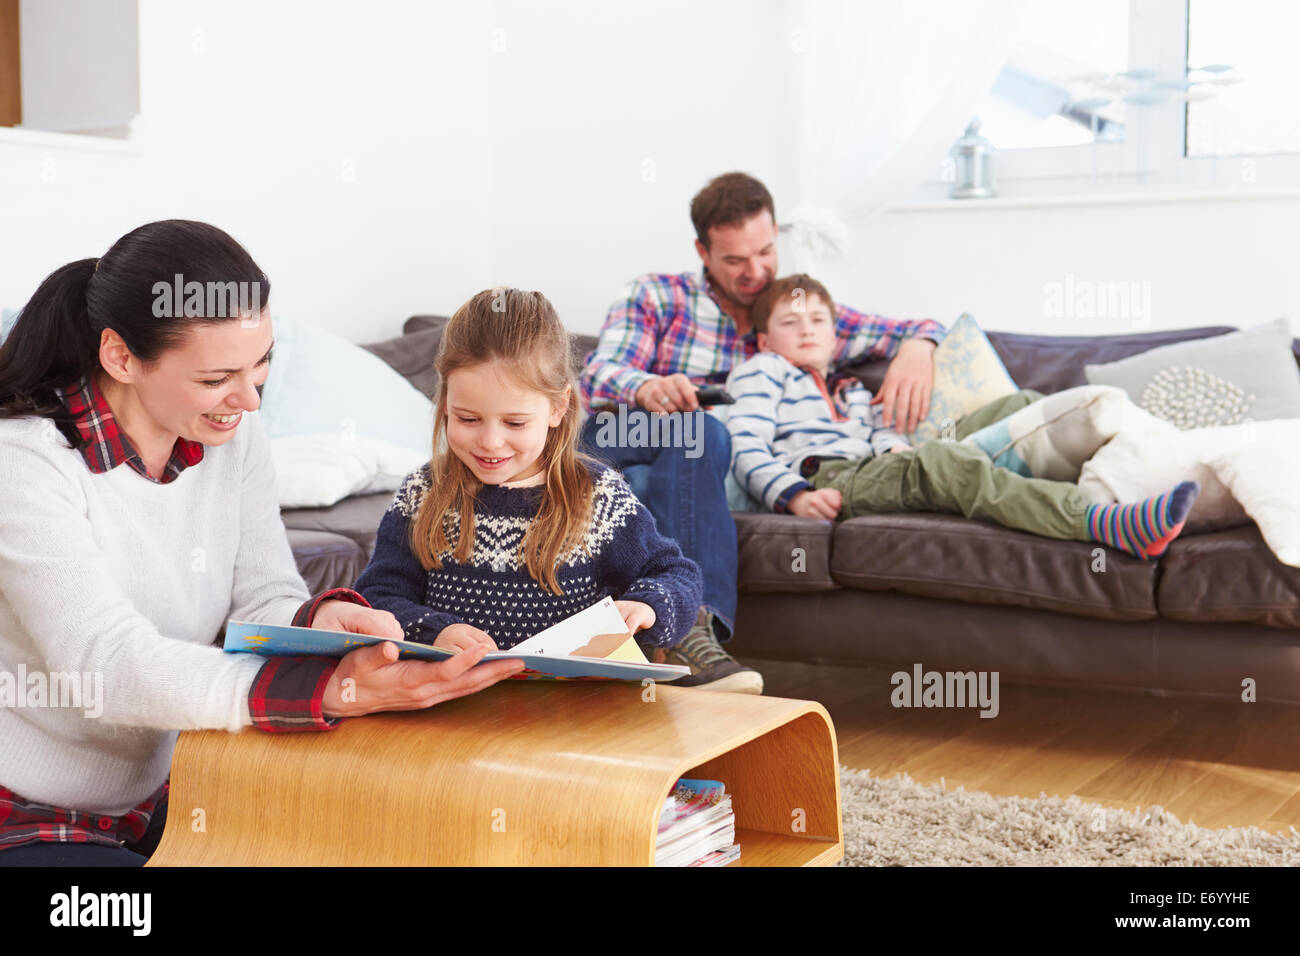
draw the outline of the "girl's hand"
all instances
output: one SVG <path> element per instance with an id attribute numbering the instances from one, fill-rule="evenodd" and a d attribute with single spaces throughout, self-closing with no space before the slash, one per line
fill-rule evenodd
<path id="1" fill-rule="evenodd" d="M 345 632 L 367 634 L 399 640 L 404 640 L 404 632 L 392 612 L 368 608 L 347 601 L 327 600 L 318 607 L 311 626 L 313 628 Z"/>
<path id="2" fill-rule="evenodd" d="M 520 660 L 494 661 L 474 668 L 488 649 L 478 645 L 442 662 L 398 661 L 398 648 L 390 641 L 354 650 L 343 658 L 328 682 L 323 701 L 323 711 L 326 717 L 347 717 L 382 711 L 423 709 L 446 700 L 471 694 L 522 671 L 525 664 Z"/>
<path id="3" fill-rule="evenodd" d="M 615 605 L 625 622 L 630 632 L 634 633 L 638 630 L 653 626 L 656 620 L 656 616 L 652 607 L 642 602 L 634 601 L 614 601 Z"/>
<path id="4" fill-rule="evenodd" d="M 487 651 L 493 651 L 498 649 L 493 639 L 485 632 L 468 624 L 458 623 L 449 625 L 441 630 L 433 645 L 437 648 L 460 652 L 466 651 L 481 646 Z"/>

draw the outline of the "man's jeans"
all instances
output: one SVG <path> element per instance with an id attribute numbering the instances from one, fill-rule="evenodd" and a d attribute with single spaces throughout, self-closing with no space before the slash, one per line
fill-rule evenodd
<path id="1" fill-rule="evenodd" d="M 626 446 L 601 440 L 622 433 L 622 437 L 663 436 L 667 430 L 660 427 L 663 417 L 639 409 L 621 410 L 626 419 L 625 429 L 613 429 L 599 411 L 590 415 L 581 432 L 582 450 L 620 470 L 634 493 L 654 518 L 661 534 L 676 541 L 685 555 L 699 565 L 703 574 L 703 606 L 718 620 L 717 635 L 722 642 L 731 638 L 737 601 L 737 533 L 726 499 L 725 478 L 730 466 L 730 436 L 724 424 L 706 412 L 680 413 L 697 419 L 692 423 L 694 440 L 688 447 L 651 447 L 649 440 Z M 689 433 L 683 426 L 672 431 L 676 436 Z"/>

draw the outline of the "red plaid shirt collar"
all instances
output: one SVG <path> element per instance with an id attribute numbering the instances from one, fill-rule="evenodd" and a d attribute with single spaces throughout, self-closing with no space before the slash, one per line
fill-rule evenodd
<path id="1" fill-rule="evenodd" d="M 59 397 L 74 419 L 74 424 L 85 444 L 79 449 L 92 474 L 105 473 L 124 463 L 149 480 L 159 484 L 171 483 L 185 468 L 202 462 L 204 451 L 203 444 L 178 437 L 160 480 L 151 477 L 141 458 L 117 423 L 114 415 L 91 375 L 58 390 Z"/>

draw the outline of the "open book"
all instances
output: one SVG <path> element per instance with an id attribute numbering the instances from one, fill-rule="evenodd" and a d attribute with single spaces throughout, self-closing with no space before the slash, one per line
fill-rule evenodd
<path id="1" fill-rule="evenodd" d="M 482 660 L 523 659 L 527 668 L 513 679 L 601 679 L 670 681 L 690 673 L 687 666 L 648 663 L 610 597 L 546 629 L 507 650 L 487 653 Z M 223 650 L 272 656 L 304 654 L 341 657 L 355 648 L 391 640 L 376 636 L 299 627 L 232 621 L 228 622 Z M 444 660 L 456 653 L 425 644 L 394 640 L 402 659 Z"/>

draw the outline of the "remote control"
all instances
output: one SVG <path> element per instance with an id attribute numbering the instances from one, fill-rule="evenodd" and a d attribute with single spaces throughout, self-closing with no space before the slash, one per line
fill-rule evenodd
<path id="1" fill-rule="evenodd" d="M 721 386 L 701 386 L 696 389 L 697 402 L 702 406 L 725 404 L 735 404 L 735 399 Z"/>

